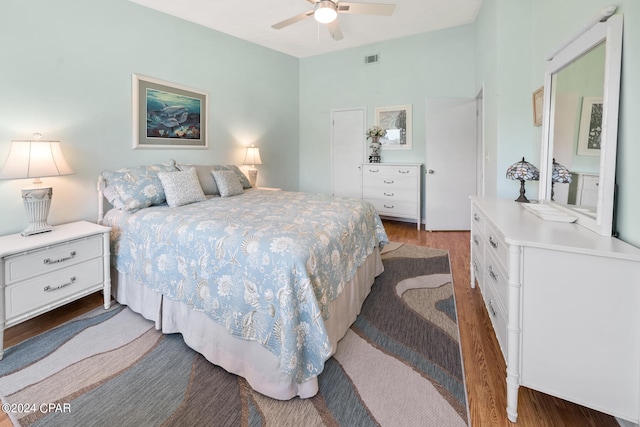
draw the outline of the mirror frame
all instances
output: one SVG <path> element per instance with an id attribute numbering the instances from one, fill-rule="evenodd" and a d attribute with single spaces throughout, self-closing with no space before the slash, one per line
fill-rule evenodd
<path id="1" fill-rule="evenodd" d="M 562 209 L 569 211 L 571 215 L 576 216 L 578 224 L 604 236 L 611 236 L 613 231 L 616 161 L 621 70 L 623 17 L 619 14 L 610 17 L 604 22 L 598 22 L 555 55 L 548 64 L 545 74 L 544 87 L 542 145 L 539 194 L 539 199 Z M 598 197 L 596 219 L 568 206 L 551 201 L 552 174 L 554 114 L 552 76 L 602 42 L 605 42 L 605 59 L 602 125 Z"/>

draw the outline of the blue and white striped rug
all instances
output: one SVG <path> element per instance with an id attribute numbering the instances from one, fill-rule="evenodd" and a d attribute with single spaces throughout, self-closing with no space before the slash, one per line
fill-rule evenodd
<path id="1" fill-rule="evenodd" d="M 108 311 L 99 308 L 64 325 L 6 350 L 4 360 L 0 361 L 0 391 L 4 405 L 15 425 L 70 426 L 294 426 L 468 426 L 468 411 L 448 253 L 408 244 L 383 255 L 385 271 L 376 281 L 358 319 L 340 342 L 336 354 L 327 363 L 319 379 L 320 393 L 309 400 L 294 399 L 284 402 L 271 399 L 252 391 L 244 380 L 213 365 L 185 345 L 180 334 L 164 335 L 155 330 L 151 322 L 117 304 Z"/>

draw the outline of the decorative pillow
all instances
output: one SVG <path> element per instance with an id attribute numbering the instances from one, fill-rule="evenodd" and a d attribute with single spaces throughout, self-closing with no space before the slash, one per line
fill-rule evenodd
<path id="1" fill-rule="evenodd" d="M 221 196 L 224 197 L 234 196 L 243 193 L 243 187 L 235 171 L 227 170 L 217 171 L 213 170 L 211 172 L 214 177 Z"/>
<path id="2" fill-rule="evenodd" d="M 202 189 L 205 195 L 219 195 L 219 191 L 216 184 L 214 177 L 211 173 L 213 166 L 211 165 L 180 164 L 177 164 L 178 169 L 183 171 L 193 167 L 196 170 L 197 176 L 200 183 Z"/>
<path id="3" fill-rule="evenodd" d="M 159 172 L 158 175 L 163 187 L 168 205 L 171 207 L 176 207 L 205 200 L 207 199 L 202 189 L 195 169 L 192 168 L 184 171 L 168 172 Z"/>
<path id="4" fill-rule="evenodd" d="M 240 170 L 238 166 L 234 165 L 213 165 L 211 170 L 218 171 L 233 171 L 237 175 L 239 180 L 242 185 L 243 189 L 248 189 L 252 187 L 248 179 L 244 173 Z"/>
<path id="5" fill-rule="evenodd" d="M 107 170 L 102 172 L 102 176 L 107 182 L 107 187 L 112 187 L 108 193 L 112 195 L 117 194 L 117 198 L 113 198 L 113 201 L 108 199 L 113 206 L 122 206 L 122 210 L 133 211 L 156 204 L 160 204 L 165 202 L 165 195 L 162 184 L 158 177 L 158 172 L 170 172 L 177 171 L 175 161 L 171 160 L 168 164 L 158 164 L 120 169 L 113 171 Z"/>

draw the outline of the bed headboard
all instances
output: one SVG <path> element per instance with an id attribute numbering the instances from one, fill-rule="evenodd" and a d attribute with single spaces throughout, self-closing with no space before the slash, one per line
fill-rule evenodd
<path id="1" fill-rule="evenodd" d="M 100 175 L 97 182 L 98 200 L 98 214 L 97 223 L 101 225 L 103 221 L 104 215 L 104 190 L 106 186 L 106 180 Z"/>

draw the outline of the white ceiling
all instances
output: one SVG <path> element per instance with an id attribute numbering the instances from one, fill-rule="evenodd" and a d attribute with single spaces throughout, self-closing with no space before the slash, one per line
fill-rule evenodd
<path id="1" fill-rule="evenodd" d="M 311 56 L 421 33 L 467 24 L 474 22 L 483 0 L 358 0 L 353 2 L 384 3 L 397 4 L 393 15 L 388 17 L 367 15 L 341 14 L 338 18 L 345 38 L 339 41 L 333 41 L 323 25 L 310 18 L 279 30 L 272 29 L 271 25 L 312 9 L 313 5 L 305 0 L 131 0 L 131 1 L 254 43 L 300 58 Z"/>

